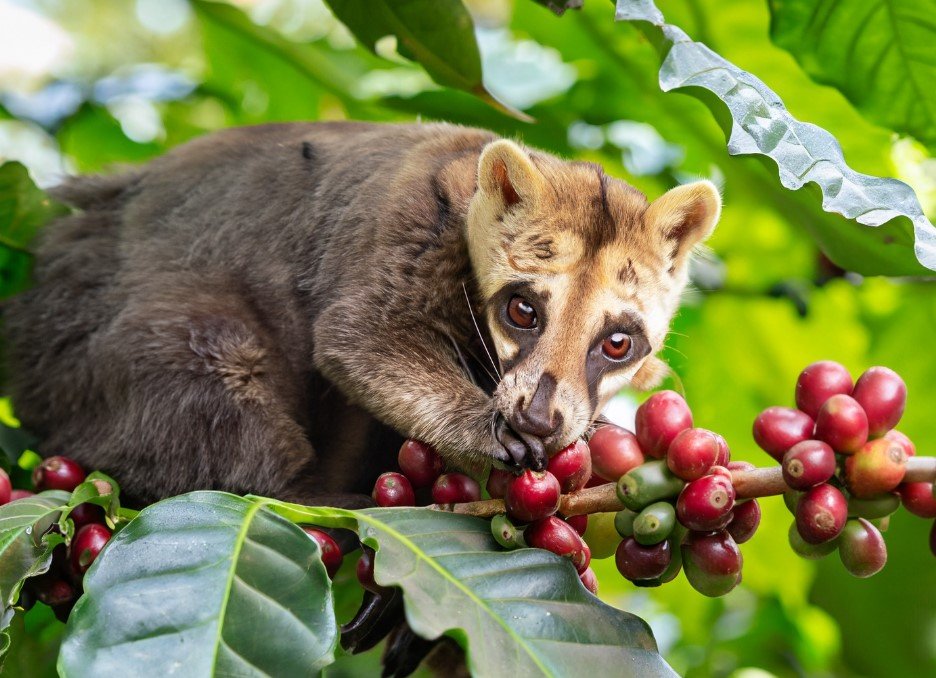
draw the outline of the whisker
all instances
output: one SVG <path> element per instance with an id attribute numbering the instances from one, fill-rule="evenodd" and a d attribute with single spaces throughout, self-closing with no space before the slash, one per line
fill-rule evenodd
<path id="1" fill-rule="evenodd" d="M 465 297 L 469 312 L 471 318 L 483 348 L 491 364 L 498 376 L 499 377 L 494 380 L 500 383 L 501 372 L 494 360 L 491 353 L 486 345 L 473 311 L 465 283 L 462 283 L 464 295 Z"/>

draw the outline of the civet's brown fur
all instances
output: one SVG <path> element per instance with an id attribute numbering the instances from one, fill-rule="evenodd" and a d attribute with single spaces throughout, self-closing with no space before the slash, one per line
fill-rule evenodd
<path id="1" fill-rule="evenodd" d="M 36 286 L 6 308 L 5 321 L 16 411 L 25 426 L 40 435 L 42 454 L 62 453 L 113 475 L 141 503 L 201 487 L 326 502 L 326 494 L 367 493 L 377 473 L 390 467 L 401 435 L 429 441 L 454 465 L 476 470 L 494 458 L 511 465 L 540 466 L 545 454 L 580 436 L 609 397 L 623 385 L 653 386 L 663 373 L 654 353 L 660 348 L 686 279 L 688 252 L 713 229 L 719 210 L 718 192 L 706 181 L 677 188 L 650 205 L 641 193 L 592 164 L 567 162 L 479 130 L 441 124 L 390 125 L 326 123 L 274 125 L 224 131 L 192 142 L 134 171 L 110 177 L 75 179 L 55 192 L 78 211 L 47 228 L 36 259 Z M 504 325 L 504 305 L 520 291 L 536 307 L 541 325 L 531 333 Z M 608 332 L 625 330 L 633 336 L 634 356 L 612 365 L 596 349 Z M 529 420 L 554 427 L 547 433 L 523 422 Z"/>

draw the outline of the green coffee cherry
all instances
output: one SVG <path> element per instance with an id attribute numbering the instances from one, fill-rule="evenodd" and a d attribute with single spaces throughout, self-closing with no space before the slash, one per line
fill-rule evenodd
<path id="1" fill-rule="evenodd" d="M 685 483 L 671 472 L 667 466 L 665 459 L 660 459 L 647 462 L 629 472 L 620 478 L 616 487 L 618 497 L 625 507 L 635 511 L 639 511 L 652 503 L 678 495 Z"/>
<path id="2" fill-rule="evenodd" d="M 623 538 L 634 536 L 633 525 L 638 513 L 629 509 L 624 509 L 615 513 L 614 526 L 619 535 Z"/>
<path id="3" fill-rule="evenodd" d="M 652 504 L 644 508 L 633 521 L 633 535 L 637 542 L 643 545 L 652 545 L 660 542 L 669 537 L 673 530 L 676 520 L 675 508 L 664 500 Z"/>
<path id="4" fill-rule="evenodd" d="M 810 544 L 801 537 L 794 521 L 791 525 L 788 534 L 788 538 L 791 549 L 802 558 L 810 560 L 817 560 L 826 557 L 838 548 L 838 541 L 835 539 L 819 544 Z"/>
<path id="5" fill-rule="evenodd" d="M 503 547 L 507 549 L 511 549 L 521 548 L 526 546 L 523 536 L 523 532 L 512 524 L 510 520 L 504 514 L 500 514 L 493 517 L 491 523 L 491 532 L 497 542 Z"/>
<path id="6" fill-rule="evenodd" d="M 901 505 L 900 495 L 893 492 L 889 492 L 867 498 L 861 499 L 854 497 L 849 498 L 848 503 L 848 513 L 849 517 L 860 517 L 868 519 L 882 518 L 895 512 Z"/>

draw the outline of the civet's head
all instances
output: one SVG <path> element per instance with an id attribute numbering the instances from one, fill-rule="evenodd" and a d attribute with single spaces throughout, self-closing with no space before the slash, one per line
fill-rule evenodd
<path id="1" fill-rule="evenodd" d="M 667 368 L 654 354 L 661 348 L 687 279 L 687 267 L 692 248 L 711 233 L 720 213 L 720 196 L 713 183 L 702 181 L 674 188 L 650 204 L 641 192 L 622 181 L 607 176 L 596 164 L 566 162 L 524 149 L 507 139 L 489 143 L 479 158 L 478 187 L 469 207 L 467 235 L 471 260 L 485 303 L 485 318 L 504 375 L 495 393 L 496 406 L 514 431 L 538 438 L 550 452 L 580 437 L 612 396 L 626 385 L 647 389 L 659 383 Z"/>

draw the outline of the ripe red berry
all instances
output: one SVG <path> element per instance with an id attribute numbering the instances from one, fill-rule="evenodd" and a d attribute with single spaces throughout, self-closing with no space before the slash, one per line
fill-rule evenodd
<path id="1" fill-rule="evenodd" d="M 871 367 L 861 375 L 855 385 L 852 396 L 866 411 L 869 424 L 869 434 L 874 437 L 883 435 L 898 423 L 904 411 L 907 393 L 906 385 L 897 373 L 887 367 Z"/>
<path id="2" fill-rule="evenodd" d="M 654 394 L 636 410 L 636 436 L 641 448 L 645 454 L 657 458 L 663 458 L 666 454 L 671 442 L 682 431 L 692 427 L 692 414 L 686 402 L 677 392 L 667 390 Z"/>
<path id="3" fill-rule="evenodd" d="M 915 456 L 916 452 L 915 445 L 908 436 L 901 432 L 896 430 L 889 430 L 883 437 L 898 443 L 903 447 L 908 458 Z"/>
<path id="4" fill-rule="evenodd" d="M 814 363 L 806 367 L 800 374 L 797 381 L 795 393 L 796 406 L 810 417 L 815 418 L 823 404 L 832 396 L 838 394 L 848 394 L 852 392 L 853 382 L 851 376 L 845 367 L 836 362 L 827 360 Z"/>
<path id="5" fill-rule="evenodd" d="M 570 516 L 565 519 L 568 524 L 574 528 L 579 535 L 584 535 L 588 524 L 588 515 L 583 514 L 581 515 Z"/>
<path id="6" fill-rule="evenodd" d="M 585 588 L 595 595 L 598 595 L 598 580 L 593 570 L 589 567 L 578 576 Z"/>
<path id="7" fill-rule="evenodd" d="M 718 443 L 719 454 L 716 462 L 716 466 L 727 467 L 730 462 L 730 450 L 726 440 L 723 436 L 715 432 L 714 434 Z"/>
<path id="8" fill-rule="evenodd" d="M 855 497 L 864 498 L 894 490 L 902 481 L 906 471 L 906 452 L 901 444 L 886 438 L 880 438 L 868 442 L 856 453 L 847 457 L 845 463 L 845 480 L 848 488 Z"/>
<path id="9" fill-rule="evenodd" d="M 405 441 L 399 450 L 398 463 L 402 472 L 409 480 L 414 488 L 430 487 L 444 470 L 444 463 L 441 457 L 432 446 L 422 442 L 410 439 Z"/>
<path id="10" fill-rule="evenodd" d="M 756 443 L 776 460 L 780 461 L 787 450 L 796 444 L 813 436 L 814 422 L 810 416 L 799 410 L 785 407 L 774 406 L 766 409 L 755 419 L 753 430 L 753 435 Z"/>
<path id="11" fill-rule="evenodd" d="M 51 490 L 53 489 L 71 492 L 85 479 L 85 472 L 78 463 L 71 459 L 61 456 L 53 456 L 44 460 L 33 470 L 32 479 L 37 491 Z"/>
<path id="12" fill-rule="evenodd" d="M 340 568 L 343 561 L 343 555 L 339 546 L 335 540 L 328 534 L 318 529 L 307 526 L 302 526 L 302 530 L 318 543 L 320 549 L 322 562 L 326 569 L 329 578 L 333 578 Z"/>
<path id="13" fill-rule="evenodd" d="M 706 596 L 715 597 L 724 595 L 733 589 L 740 581 L 743 559 L 739 548 L 729 533 L 724 530 L 714 532 L 690 532 L 683 541 L 681 548 L 683 566 L 688 581 L 696 590 Z"/>
<path id="14" fill-rule="evenodd" d="M 686 481 L 691 481 L 705 476 L 713 466 L 719 463 L 722 452 L 720 443 L 717 436 L 713 432 L 700 428 L 692 428 L 681 431 L 674 439 L 670 445 L 666 457 L 667 465 L 674 475 Z"/>
<path id="15" fill-rule="evenodd" d="M 12 485 L 8 474 L 2 469 L 0 469 L 0 505 L 3 505 L 11 501 Z"/>
<path id="16" fill-rule="evenodd" d="M 796 444 L 784 455 L 782 463 L 783 476 L 786 483 L 792 489 L 805 490 L 828 481 L 836 471 L 836 458 L 833 449 L 824 442 L 816 440 L 807 440 Z"/>
<path id="17" fill-rule="evenodd" d="M 742 544 L 750 540 L 755 533 L 759 525 L 761 518 L 761 511 L 757 499 L 751 499 L 740 503 L 736 504 L 732 511 L 732 518 L 726 529 L 737 544 Z"/>
<path id="18" fill-rule="evenodd" d="M 734 506 L 735 492 L 730 480 L 721 475 L 710 475 L 690 482 L 682 490 L 677 500 L 676 507 L 677 517 L 680 523 L 691 530 L 702 531 L 722 530 L 731 520 L 731 512 Z"/>
<path id="19" fill-rule="evenodd" d="M 856 577 L 863 578 L 869 577 L 880 571 L 886 563 L 887 557 L 886 545 L 880 532 L 868 521 L 862 518 L 848 520 L 838 540 L 838 547 L 840 558 L 847 571 Z"/>
<path id="20" fill-rule="evenodd" d="M 606 481 L 616 482 L 620 477 L 643 463 L 645 459 L 639 443 L 636 436 L 631 432 L 615 425 L 607 424 L 598 428 L 589 441 L 593 474 Z"/>
<path id="21" fill-rule="evenodd" d="M 14 501 L 25 498 L 30 497 L 35 495 L 35 493 L 28 490 L 16 489 L 12 489 L 10 497 L 10 501 Z"/>
<path id="22" fill-rule="evenodd" d="M 464 474 L 453 472 L 441 475 L 432 486 L 431 496 L 434 503 L 439 504 L 461 503 L 480 500 L 481 494 L 480 485 L 472 478 Z"/>
<path id="23" fill-rule="evenodd" d="M 510 483 L 504 500 L 507 514 L 513 520 L 521 523 L 535 521 L 552 515 L 558 510 L 560 499 L 560 486 L 558 480 L 548 471 L 538 472 L 527 469 L 519 476 L 514 478 Z"/>
<path id="24" fill-rule="evenodd" d="M 583 441 L 579 440 L 562 449 L 549 459 L 547 470 L 555 476 L 559 482 L 562 493 L 576 492 L 585 486 L 592 474 L 592 459 L 588 444 Z"/>
<path id="25" fill-rule="evenodd" d="M 868 438 L 868 418 L 862 406 L 849 395 L 838 394 L 829 398 L 820 409 L 816 419 L 815 437 L 825 442 L 838 452 L 848 454 L 854 453 L 864 445 Z"/>
<path id="26" fill-rule="evenodd" d="M 796 523 L 798 532 L 805 542 L 812 544 L 819 544 L 836 538 L 841 532 L 847 519 L 848 509 L 846 499 L 838 489 L 828 484 L 823 484 L 810 489 L 802 497 L 797 504 L 796 513 Z"/>
<path id="27" fill-rule="evenodd" d="M 375 557 L 375 551 L 370 547 L 362 544 L 362 553 L 356 565 L 356 576 L 358 580 L 365 589 L 376 594 L 380 594 L 388 590 L 387 588 L 377 584 L 374 577 Z"/>
<path id="28" fill-rule="evenodd" d="M 45 604 L 53 607 L 67 604 L 76 598 L 76 592 L 73 586 L 64 580 L 50 575 L 44 575 L 44 576 L 31 580 L 35 589 L 36 597 Z"/>
<path id="29" fill-rule="evenodd" d="M 585 571 L 590 562 L 591 555 L 588 547 L 577 532 L 572 527 L 562 520 L 554 516 L 549 516 L 535 521 L 527 527 L 524 533 L 524 539 L 529 546 L 544 549 L 571 560 L 576 569 L 580 574 Z"/>
<path id="30" fill-rule="evenodd" d="M 74 507 L 68 515 L 73 521 L 76 531 L 86 525 L 93 524 L 103 524 L 105 518 L 103 508 L 97 505 L 88 503 L 83 503 Z"/>
<path id="31" fill-rule="evenodd" d="M 70 546 L 69 553 L 71 568 L 77 574 L 84 574 L 91 565 L 105 545 L 112 534 L 105 526 L 98 524 L 89 524 L 77 531 Z"/>
<path id="32" fill-rule="evenodd" d="M 619 544 L 615 553 L 615 562 L 618 570 L 622 576 L 632 581 L 649 580 L 658 578 L 666 571 L 672 559 L 671 545 L 668 539 L 656 544 L 648 546 L 641 545 L 632 537 L 627 537 Z"/>
<path id="33" fill-rule="evenodd" d="M 923 518 L 936 518 L 936 495 L 934 495 L 934 487 L 933 483 L 924 482 L 902 483 L 898 489 L 903 504 L 906 509 L 913 514 Z"/>
<path id="34" fill-rule="evenodd" d="M 381 507 L 390 507 L 415 506 L 415 497 L 413 489 L 408 479 L 400 473 L 394 472 L 387 472 L 382 474 L 377 478 L 372 495 L 374 502 Z"/>
<path id="35" fill-rule="evenodd" d="M 511 480 L 515 477 L 513 473 L 502 469 L 492 468 L 489 474 L 486 484 L 487 491 L 491 498 L 495 498 L 502 499 L 506 494 L 507 488 Z"/>

